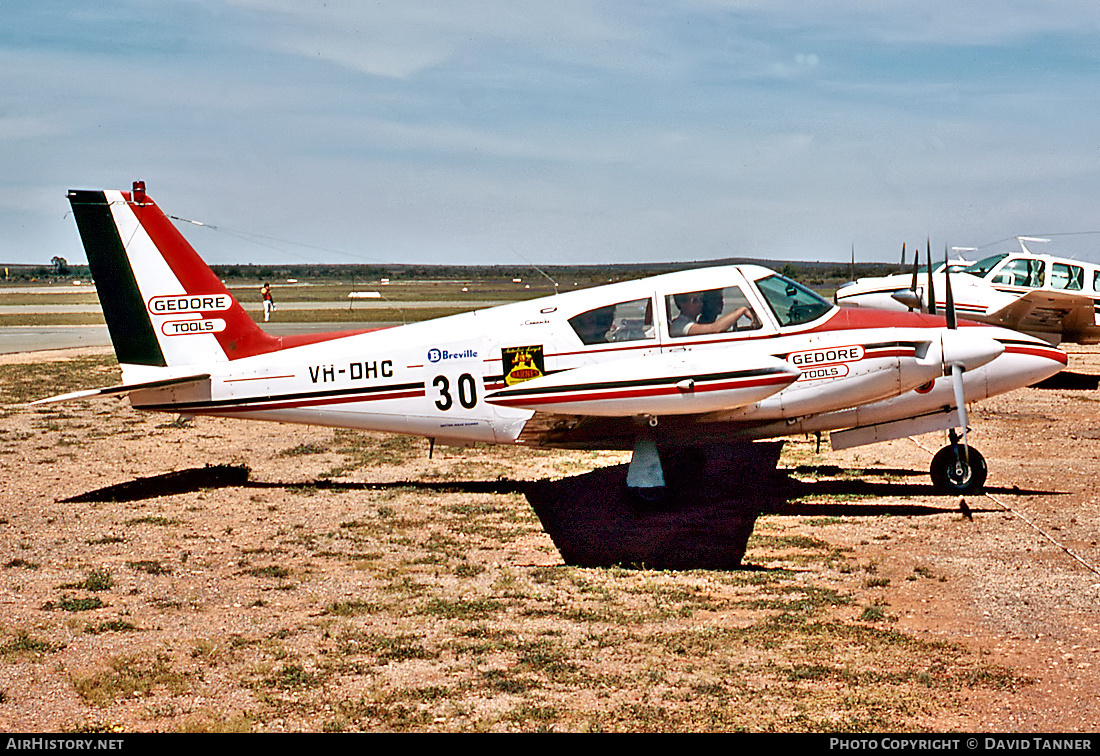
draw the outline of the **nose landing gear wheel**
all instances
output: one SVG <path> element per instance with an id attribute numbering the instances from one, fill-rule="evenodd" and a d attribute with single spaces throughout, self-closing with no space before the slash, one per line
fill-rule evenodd
<path id="1" fill-rule="evenodd" d="M 942 448 L 932 459 L 930 470 L 933 486 L 938 492 L 950 494 L 970 494 L 980 491 L 984 485 L 987 475 L 987 467 L 983 456 L 974 448 L 965 449 L 961 445 L 953 444 Z"/>

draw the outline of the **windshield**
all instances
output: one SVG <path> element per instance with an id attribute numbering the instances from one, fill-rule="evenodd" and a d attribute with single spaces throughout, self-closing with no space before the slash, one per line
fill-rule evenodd
<path id="1" fill-rule="evenodd" d="M 755 281 L 760 292 L 775 315 L 781 327 L 802 324 L 815 320 L 830 311 L 833 306 L 814 292 L 798 283 L 779 275 L 775 274 Z"/>
<path id="2" fill-rule="evenodd" d="M 979 277 L 984 277 L 1002 260 L 1007 257 L 1007 253 L 1003 253 L 983 259 L 964 269 L 963 272 Z"/>

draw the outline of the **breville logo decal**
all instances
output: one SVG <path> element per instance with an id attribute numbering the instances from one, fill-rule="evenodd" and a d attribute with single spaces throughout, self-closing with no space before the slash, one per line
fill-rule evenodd
<path id="1" fill-rule="evenodd" d="M 429 362 L 435 363 L 446 360 L 474 359 L 478 357 L 477 351 L 473 349 L 469 349 L 459 352 L 449 351 L 445 349 L 431 348 L 427 354 Z"/>

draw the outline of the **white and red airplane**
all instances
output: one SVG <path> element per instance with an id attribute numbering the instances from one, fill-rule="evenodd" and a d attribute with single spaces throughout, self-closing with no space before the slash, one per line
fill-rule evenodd
<path id="1" fill-rule="evenodd" d="M 979 452 L 965 446 L 966 404 L 1029 385 L 1061 371 L 1067 356 L 1043 341 L 1007 330 L 923 314 L 838 308 L 805 287 L 760 266 L 742 265 L 683 271 L 536 299 L 404 326 L 376 330 L 281 337 L 269 335 L 254 322 L 137 182 L 131 191 L 75 190 L 68 193 L 122 372 L 122 385 L 39 400 L 46 401 L 125 393 L 138 409 L 352 428 L 417 435 L 448 443 L 484 442 L 566 448 L 634 449 L 626 485 L 642 490 L 663 487 L 662 450 L 829 431 L 835 449 L 950 428 L 952 442 L 932 460 L 932 480 L 942 491 L 972 491 L 983 485 L 987 470 Z"/>
<path id="2" fill-rule="evenodd" d="M 951 267 L 957 311 L 968 319 L 1036 335 L 1054 345 L 1063 341 L 1088 344 L 1100 343 L 1100 265 L 1031 252 L 1026 243 L 1050 241 L 1042 238 L 1016 236 L 1022 251 L 992 255 L 957 271 Z M 918 275 L 915 256 L 913 273 L 859 279 L 839 287 L 834 298 L 840 306 L 863 307 L 900 311 L 913 310 L 935 311 L 944 306 L 945 278 L 941 267 L 925 278 Z"/>

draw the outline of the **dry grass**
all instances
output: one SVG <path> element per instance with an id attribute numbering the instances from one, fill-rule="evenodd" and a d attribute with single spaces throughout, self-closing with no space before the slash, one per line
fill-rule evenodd
<path id="1" fill-rule="evenodd" d="M 882 579 L 869 579 L 850 549 L 832 545 L 827 534 L 850 518 L 762 517 L 745 559 L 751 569 L 730 572 L 587 569 L 564 565 L 521 494 L 465 492 L 462 482 L 572 474 L 622 459 L 622 455 L 483 448 L 437 451 L 429 462 L 423 440 L 373 434 L 199 419 L 187 424 L 166 423 L 163 416 L 139 416 L 124 403 L 102 399 L 40 410 L 11 406 L 30 397 L 110 382 L 111 360 L 93 359 L 0 367 L 0 477 L 6 481 L 0 506 L 0 593 L 7 598 L 0 623 L 0 727 L 11 730 L 254 731 L 916 731 L 974 691 L 1004 691 L 1027 685 L 1028 679 L 956 644 L 918 638 L 896 630 Z M 247 464 L 253 471 L 249 484 L 109 503 L 67 504 L 61 499 L 120 482 L 208 464 Z M 418 481 L 455 482 L 454 489 L 418 487 Z"/>

